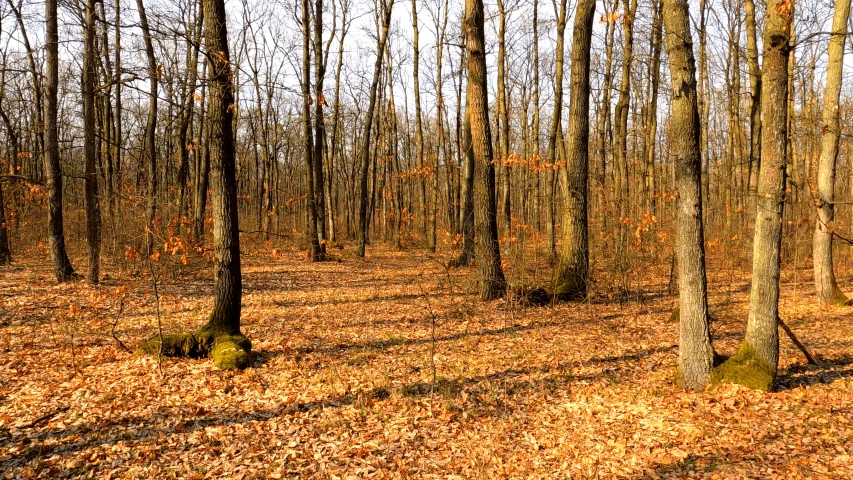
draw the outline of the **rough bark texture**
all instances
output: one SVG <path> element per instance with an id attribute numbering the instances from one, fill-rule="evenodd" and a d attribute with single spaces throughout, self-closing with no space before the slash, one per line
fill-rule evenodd
<path id="1" fill-rule="evenodd" d="M 208 148 L 211 162 L 212 207 L 214 228 L 214 306 L 209 321 L 193 334 L 184 333 L 164 336 L 162 346 L 158 336 L 141 345 L 140 349 L 143 353 L 193 357 L 209 355 L 220 369 L 243 368 L 250 366 L 251 343 L 240 331 L 242 285 L 237 204 L 237 190 L 233 131 L 234 101 L 230 59 L 228 47 L 224 0 L 203 0 L 205 13 L 205 41 L 209 66 Z"/>
<path id="2" fill-rule="evenodd" d="M 90 283 L 97 284 L 99 279 L 101 232 L 101 222 L 100 201 L 98 187 L 98 179 L 96 169 L 97 155 L 96 148 L 97 144 L 95 110 L 95 92 L 97 84 L 97 54 L 95 47 L 96 23 L 95 0 L 88 0 L 85 8 L 84 57 L 82 83 L 84 151 L 85 163 L 85 201 L 88 251 L 89 255 L 87 278 Z"/>
<path id="3" fill-rule="evenodd" d="M 44 165 L 48 195 L 49 210 L 48 215 L 49 241 L 54 273 L 58 282 L 66 281 L 76 276 L 67 254 L 65 243 L 63 219 L 63 184 L 58 141 L 58 115 L 59 47 L 57 0 L 47 0 L 45 4 L 46 8 L 46 68 L 45 91 L 45 160 Z"/>
<path id="4" fill-rule="evenodd" d="M 485 56 L 484 12 L 482 0 L 466 0 L 466 8 L 464 21 L 468 62 L 468 111 L 471 127 L 471 142 L 474 159 L 475 179 L 475 207 L 476 259 L 479 277 L 479 295 L 482 300 L 490 300 L 502 297 L 506 291 L 506 281 L 502 269 L 497 227 L 497 207 L 495 195 L 495 173 L 488 107 L 487 74 Z"/>
<path id="5" fill-rule="evenodd" d="M 753 269 L 749 315 L 745 338 L 738 353 L 715 370 L 713 381 L 737 383 L 763 390 L 772 389 L 776 377 L 779 353 L 778 312 L 781 246 L 786 177 L 785 173 L 788 126 L 788 74 L 793 6 L 791 0 L 770 0 L 767 4 L 765 20 L 763 69 L 762 78 L 762 158 L 758 189 L 758 201 L 754 242 Z"/>
<path id="6" fill-rule="evenodd" d="M 563 191 L 564 203 L 563 226 L 563 240 L 561 256 L 554 278 L 554 295 L 561 300 L 573 300 L 586 298 L 589 276 L 589 258 L 587 204 L 588 198 L 589 120 L 590 66 L 590 53 L 593 21 L 595 10 L 595 0 L 580 0 L 576 8 L 571 59 L 571 87 L 569 103 L 570 120 L 567 144 L 566 168 L 560 170 L 564 172 Z"/>
<path id="7" fill-rule="evenodd" d="M 834 35 L 830 38 L 829 43 L 826 88 L 824 98 L 821 147 L 817 176 L 817 197 L 815 201 L 818 213 L 814 233 L 813 248 L 814 275 L 819 304 L 847 304 L 849 300 L 838 287 L 833 266 L 833 241 L 835 225 L 835 216 L 834 193 L 840 132 L 839 121 L 839 104 L 843 66 L 845 32 L 850 11 L 850 0 L 836 0 L 832 31 Z"/>
<path id="8" fill-rule="evenodd" d="M 674 159 L 677 196 L 675 209 L 676 221 L 676 247 L 678 267 L 680 311 L 679 374 L 680 383 L 687 389 L 702 390 L 707 384 L 713 364 L 713 350 L 711 343 L 707 302 L 707 290 L 702 212 L 700 130 L 697 94 L 696 71 L 687 0 L 665 0 L 663 5 L 667 52 L 669 58 L 672 90 L 670 136 L 670 152 Z"/>
<path id="9" fill-rule="evenodd" d="M 452 266 L 468 266 L 475 256 L 474 236 L 475 224 L 474 201 L 474 190 L 475 176 L 474 157 L 471 142 L 471 126 L 469 112 L 470 108 L 469 101 L 467 97 L 462 131 L 463 167 L 463 176 L 461 186 L 461 197 L 460 222 L 463 238 L 462 250 L 459 257 L 453 260 Z"/>

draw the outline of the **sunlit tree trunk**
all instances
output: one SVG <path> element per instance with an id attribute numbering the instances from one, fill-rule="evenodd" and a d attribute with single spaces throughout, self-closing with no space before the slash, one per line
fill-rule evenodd
<path id="1" fill-rule="evenodd" d="M 762 160 L 758 188 L 758 201 L 754 242 L 752 279 L 749 314 L 745 338 L 737 354 L 720 366 L 715 374 L 720 381 L 743 384 L 752 388 L 763 390 L 772 390 L 776 378 L 779 354 L 778 317 L 782 229 L 786 180 L 785 170 L 788 127 L 788 69 L 791 46 L 791 28 L 793 17 L 793 5 L 791 0 L 770 0 L 767 4 L 763 42 L 764 48 L 762 80 Z"/>
<path id="2" fill-rule="evenodd" d="M 850 12 L 851 0 L 836 0 L 832 30 L 833 34 L 829 41 L 829 48 L 826 85 L 822 115 L 822 124 L 821 149 L 817 177 L 817 192 L 816 205 L 818 212 L 813 241 L 813 256 L 815 281 L 819 304 L 846 304 L 848 299 L 838 287 L 833 266 L 833 241 L 835 227 L 835 184 L 840 132 L 839 115 L 839 104 L 841 89 L 844 53 L 844 37 Z"/>
<path id="3" fill-rule="evenodd" d="M 678 264 L 680 336 L 679 343 L 679 378 L 684 387 L 701 391 L 708 382 L 713 362 L 708 313 L 702 209 L 701 176 L 700 122 L 697 97 L 696 67 L 693 53 L 687 0 L 664 0 L 663 4 L 667 51 L 669 59 L 672 90 L 670 137 L 670 154 L 674 158 L 676 189 L 678 193 L 676 201 L 676 235 L 675 240 Z"/>

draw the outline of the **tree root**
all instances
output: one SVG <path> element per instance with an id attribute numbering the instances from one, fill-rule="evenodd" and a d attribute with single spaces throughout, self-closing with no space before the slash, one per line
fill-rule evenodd
<path id="1" fill-rule="evenodd" d="M 196 358 L 211 357 L 218 368 L 225 370 L 237 368 L 244 369 L 251 365 L 251 342 L 239 332 L 235 334 L 224 332 L 218 332 L 206 325 L 194 333 L 183 332 L 164 335 L 161 348 L 159 335 L 146 341 L 139 347 L 138 352 L 143 354 L 156 355 L 161 354 L 168 357 Z"/>

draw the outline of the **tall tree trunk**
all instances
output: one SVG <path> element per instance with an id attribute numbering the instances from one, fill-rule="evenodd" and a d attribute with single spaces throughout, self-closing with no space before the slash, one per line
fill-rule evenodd
<path id="1" fill-rule="evenodd" d="M 192 130 L 192 121 L 194 117 L 194 107 L 196 100 L 196 93 L 198 70 L 199 41 L 202 33 L 204 14 L 203 8 L 199 5 L 196 17 L 196 23 L 194 27 L 194 41 L 187 41 L 187 79 L 183 90 L 184 94 L 178 129 L 178 144 L 180 161 L 178 175 L 179 192 L 178 207 L 178 218 L 183 217 L 185 208 L 189 175 L 189 157 L 190 153 L 188 141 L 188 135 Z"/>
<path id="2" fill-rule="evenodd" d="M 459 257 L 453 261 L 454 266 L 467 266 L 474 259 L 475 253 L 474 233 L 475 227 L 474 197 L 475 173 L 475 160 L 472 145 L 472 137 L 470 115 L 470 99 L 466 94 L 465 114 L 463 120 L 462 136 L 463 162 L 463 175 L 460 194 L 462 205 L 460 219 L 463 241 L 462 250 Z"/>
<path id="3" fill-rule="evenodd" d="M 656 155 L 657 116 L 660 75 L 662 30 L 663 0 L 657 0 L 654 4 L 651 45 L 652 52 L 649 67 L 648 105 L 645 117 L 645 147 L 643 152 L 645 165 L 644 180 L 646 207 L 648 213 L 655 214 L 657 205 L 655 198 L 657 190 L 656 185 L 655 161 Z"/>
<path id="4" fill-rule="evenodd" d="M 325 182 L 323 161 L 324 155 L 324 144 L 326 136 L 323 108 L 326 102 L 323 92 L 326 64 L 323 49 L 322 39 L 323 31 L 323 0 L 315 0 L 314 17 L 314 49 L 315 83 L 315 109 L 314 124 L 315 142 L 313 152 L 314 188 L 316 216 L 319 241 L 320 255 L 323 259 L 326 253 L 327 233 L 325 208 L 326 204 L 325 195 Z"/>
<path id="5" fill-rule="evenodd" d="M 504 296 L 506 289 L 506 281 L 502 269 L 497 227 L 497 208 L 495 194 L 495 169 L 489 118 L 484 24 L 484 9 L 482 0 L 466 0 L 464 25 L 468 60 L 468 102 L 475 173 L 475 209 L 476 253 L 479 281 L 479 295 L 481 300 L 491 300 Z"/>
<path id="6" fill-rule="evenodd" d="M 208 149 L 210 153 L 213 221 L 214 285 L 214 306 L 209 321 L 196 333 L 199 343 L 208 346 L 218 368 L 243 368 L 249 365 L 251 344 L 240 332 L 242 285 L 238 215 L 235 151 L 232 124 L 235 110 L 232 75 L 227 34 L 224 0 L 203 0 L 205 15 L 205 39 L 209 68 Z"/>
<path id="7" fill-rule="evenodd" d="M 507 12 L 503 0 L 498 0 L 497 3 L 499 16 L 498 21 L 498 63 L 497 68 L 498 108 L 499 122 L 501 130 L 500 135 L 500 143 L 499 164 L 504 177 L 502 195 L 503 228 L 509 234 L 511 226 L 511 168 L 508 161 L 510 153 L 510 141 L 509 114 L 508 107 L 510 103 L 508 98 L 506 72 L 508 62 L 506 52 L 506 37 Z"/>
<path id="8" fill-rule="evenodd" d="M 546 201 L 546 237 L 548 262 L 552 262 L 555 258 L 555 253 L 554 198 L 555 172 L 560 161 L 558 145 L 558 139 L 562 136 L 561 128 L 563 93 L 564 55 L 564 39 L 567 20 L 567 0 L 561 0 L 558 12 L 555 5 L 556 27 L 557 27 L 554 94 L 554 111 L 548 141 L 548 156 L 551 167 L 546 170 L 546 187 L 545 191 Z"/>
<path id="9" fill-rule="evenodd" d="M 747 57 L 750 81 L 750 142 L 749 146 L 748 187 L 749 198 L 748 205 L 750 211 L 754 210 L 759 175 L 761 154 L 761 71 L 759 65 L 756 28 L 755 7 L 753 0 L 745 0 L 745 22 L 747 42 Z"/>
<path id="10" fill-rule="evenodd" d="M 371 155 L 371 133 L 379 83 L 384 53 L 388 37 L 392 10 L 394 0 L 381 0 L 382 8 L 382 16 L 381 33 L 378 40 L 376 57 L 372 81 L 369 93 L 369 104 L 364 123 L 364 139 L 361 146 L 360 158 L 361 160 L 359 181 L 360 189 L 359 214 L 359 241 L 356 253 L 358 257 L 364 257 L 367 240 L 367 233 L 369 226 L 368 204 L 369 205 L 368 177 Z"/>
<path id="11" fill-rule="evenodd" d="M 588 290 L 589 270 L 588 222 L 587 213 L 588 191 L 590 67 L 590 54 L 592 35 L 592 27 L 595 10 L 595 0 L 579 0 L 575 14 L 571 63 L 571 87 L 569 103 L 570 114 L 567 147 L 566 167 L 560 168 L 564 178 L 563 185 L 564 210 L 563 219 L 563 242 L 560 260 L 554 279 L 554 294 L 562 300 L 577 300 L 585 298 Z"/>
<path id="12" fill-rule="evenodd" d="M 156 199 L 158 183 L 157 168 L 157 158 L 156 135 L 157 119 L 159 74 L 154 51 L 153 43 L 143 0 L 137 0 L 137 8 L 140 19 L 140 26 L 142 30 L 147 62 L 147 71 L 149 78 L 149 95 L 148 116 L 145 131 L 144 151 L 148 161 L 149 178 L 148 193 L 148 201 L 145 232 L 147 255 L 153 254 L 155 221 L 157 205 Z"/>
<path id="13" fill-rule="evenodd" d="M 835 224 L 835 207 L 834 203 L 836 171 L 840 134 L 839 111 L 844 52 L 844 41 L 851 4 L 850 0 L 836 0 L 832 31 L 833 35 L 829 41 L 829 51 L 826 86 L 824 98 L 820 160 L 818 164 L 816 205 L 818 212 L 813 241 L 813 256 L 815 281 L 819 304 L 846 304 L 849 300 L 838 287 L 833 268 L 833 243 Z"/>
<path id="14" fill-rule="evenodd" d="M 312 98 L 310 90 L 311 86 L 311 41 L 310 0 L 302 0 L 302 19 L 303 47 L 302 70 L 302 84 L 303 104 L 302 115 L 304 148 L 303 152 L 305 165 L 307 166 L 307 186 L 308 234 L 312 261 L 323 261 L 323 255 L 319 238 L 315 167 L 315 161 L 313 153 L 314 146 L 311 113 Z"/>
<path id="15" fill-rule="evenodd" d="M 693 52 L 687 0 L 664 0 L 663 7 L 672 90 L 672 113 L 670 131 L 670 153 L 674 158 L 676 189 L 678 193 L 676 200 L 676 247 L 678 267 L 680 336 L 679 343 L 679 379 L 684 388 L 703 390 L 710 376 L 714 354 L 711 343 L 708 312 L 702 208 L 701 177 L 700 122 L 697 95 L 696 67 Z"/>
<path id="16" fill-rule="evenodd" d="M 760 170 L 753 258 L 753 268 L 749 315 L 745 338 L 737 354 L 720 366 L 714 375 L 720 381 L 742 384 L 760 390 L 772 390 L 776 377 L 779 357 L 778 314 L 781 247 L 786 178 L 785 173 L 788 126 L 788 68 L 791 45 L 791 27 L 793 19 L 793 5 L 791 0 L 769 0 L 767 4 L 765 18 L 763 70 L 762 75 L 762 165 Z"/>
<path id="17" fill-rule="evenodd" d="M 629 217 L 630 183 L 628 168 L 627 146 L 628 130 L 628 120 L 630 104 L 631 68 L 633 60 L 633 31 L 635 15 L 637 8 L 637 0 L 623 0 L 624 15 L 623 20 L 624 31 L 623 44 L 623 60 L 621 81 L 618 98 L 614 113 L 615 119 L 615 143 L 614 147 L 615 155 L 616 191 L 619 219 L 616 240 L 616 260 L 622 272 L 627 266 L 627 251 L 628 237 L 627 224 L 623 221 Z"/>
<path id="18" fill-rule="evenodd" d="M 428 199 L 426 189 L 427 178 L 423 175 L 425 168 L 423 137 L 422 116 L 420 93 L 419 70 L 419 31 L 417 5 L 417 0 L 412 0 L 413 55 L 413 84 L 415 117 L 414 115 L 415 152 L 418 163 L 418 167 L 422 173 L 419 177 L 420 185 L 421 202 L 423 213 L 423 223 L 422 227 L 423 233 L 427 240 L 428 247 L 431 251 L 435 251 L 435 246 L 432 242 L 434 237 L 428 234 L 429 216 Z"/>
<path id="19" fill-rule="evenodd" d="M 57 0 L 46 0 L 46 46 L 45 113 L 45 170 L 49 207 L 48 221 L 49 227 L 49 241 L 54 273 L 58 282 L 66 281 L 76 276 L 66 251 L 63 220 L 63 184 L 58 141 L 58 104 L 59 60 L 58 11 Z"/>
<path id="20" fill-rule="evenodd" d="M 89 257 L 87 278 L 90 283 L 95 284 L 99 283 L 100 252 L 101 240 L 101 223 L 100 200 L 98 189 L 98 178 L 96 170 L 97 154 L 97 144 L 95 110 L 95 99 L 97 84 L 97 53 L 95 45 L 96 23 L 95 0 L 87 0 L 85 11 L 83 69 L 82 76 L 83 127 L 85 168 L 85 198 L 87 233 L 87 240 L 89 251 Z"/>

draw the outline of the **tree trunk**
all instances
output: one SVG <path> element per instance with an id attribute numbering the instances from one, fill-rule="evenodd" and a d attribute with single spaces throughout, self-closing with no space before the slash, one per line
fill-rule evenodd
<path id="1" fill-rule="evenodd" d="M 57 0 L 47 0 L 45 4 L 46 8 L 46 39 L 45 124 L 45 170 L 49 207 L 48 219 L 49 229 L 49 241 L 54 273 L 58 282 L 62 282 L 77 276 L 71 264 L 66 251 L 63 220 L 63 184 L 58 141 L 58 104 L 59 60 L 58 11 Z"/>
<path id="2" fill-rule="evenodd" d="M 491 300 L 502 297 L 506 290 L 506 281 L 502 269 L 497 227 L 497 208 L 495 194 L 495 171 L 488 108 L 487 74 L 485 56 L 484 9 L 482 0 L 466 0 L 464 25 L 468 60 L 468 101 L 475 174 L 475 207 L 476 255 L 479 278 L 479 295 L 481 300 Z"/>
<path id="3" fill-rule="evenodd" d="M 153 254 L 154 242 L 154 226 L 157 206 L 156 199 L 158 183 L 157 170 L 157 157 L 156 136 L 159 74 L 154 51 L 153 44 L 143 0 L 137 0 L 137 6 L 144 42 L 147 61 L 147 71 L 149 78 L 149 95 L 148 116 L 145 131 L 144 151 L 148 161 L 149 176 L 147 217 L 145 231 L 147 255 Z"/>
<path id="4" fill-rule="evenodd" d="M 619 218 L 616 237 L 616 261 L 622 273 L 627 267 L 627 257 L 628 235 L 627 224 L 623 221 L 629 217 L 628 202 L 629 204 L 630 183 L 628 171 L 627 142 L 628 132 L 628 120 L 630 104 L 631 70 L 633 59 L 633 31 L 635 15 L 637 8 L 637 0 L 623 0 L 624 15 L 623 20 L 624 29 L 622 74 L 618 100 L 614 110 L 615 122 L 615 142 L 614 149 L 615 153 L 616 193 Z"/>
<path id="5" fill-rule="evenodd" d="M 745 22 L 747 42 L 747 59 L 749 68 L 750 86 L 750 142 L 749 146 L 748 187 L 749 200 L 748 204 L 750 211 L 754 209 L 759 175 L 761 155 L 761 73 L 759 65 L 756 28 L 755 7 L 753 0 L 745 0 Z"/>
<path id="6" fill-rule="evenodd" d="M 778 312 L 781 247 L 786 178 L 785 173 L 788 126 L 788 68 L 791 45 L 791 27 L 793 19 L 793 5 L 791 0 L 771 0 L 767 3 L 764 38 L 764 55 L 762 79 L 762 165 L 760 170 L 753 258 L 753 268 L 749 315 L 745 338 L 738 352 L 715 371 L 712 381 L 737 383 L 759 390 L 772 390 L 776 377 L 779 357 Z"/>
<path id="7" fill-rule="evenodd" d="M 663 7 L 672 89 L 672 111 L 670 131 L 670 152 L 675 161 L 676 205 L 676 249 L 678 266 L 680 335 L 679 344 L 679 380 L 684 387 L 698 391 L 704 389 L 710 376 L 714 354 L 711 343 L 707 302 L 707 290 L 702 209 L 701 175 L 700 122 L 697 95 L 696 67 L 693 53 L 687 0 L 664 0 Z"/>
<path id="8" fill-rule="evenodd" d="M 323 113 L 323 107 L 326 102 L 323 92 L 326 65 L 322 46 L 323 24 L 323 0 L 315 0 L 314 17 L 314 52 L 315 74 L 315 107 L 314 126 L 315 142 L 313 152 L 314 187 L 316 216 L 320 251 L 320 257 L 325 259 L 327 236 L 325 205 L 326 207 L 325 192 L 325 181 L 323 161 L 324 156 L 325 124 Z"/>
<path id="9" fill-rule="evenodd" d="M 575 15 L 571 61 L 571 87 L 569 103 L 570 114 L 567 147 L 566 166 L 560 169 L 564 176 L 563 187 L 564 208 L 563 221 L 563 243 L 560 261 L 554 277 L 554 295 L 563 300 L 580 300 L 585 298 L 588 291 L 589 269 L 588 222 L 587 213 L 588 189 L 590 67 L 590 54 L 592 35 L 592 27 L 595 10 L 595 0 L 579 0 Z"/>
<path id="10" fill-rule="evenodd" d="M 242 286 L 238 216 L 235 150 L 232 125 L 235 109 L 224 0 L 203 0 L 205 15 L 205 39 L 208 55 L 209 68 L 208 149 L 210 153 L 213 221 L 214 225 L 213 245 L 214 261 L 214 305 L 210 320 L 196 334 L 200 344 L 207 345 L 216 365 L 220 368 L 243 368 L 249 365 L 251 344 L 240 332 Z"/>
<path id="11" fill-rule="evenodd" d="M 369 224 L 368 206 L 370 199 L 368 193 L 368 176 L 371 157 L 371 133 L 379 83 L 384 53 L 388 37 L 392 10 L 394 0 L 382 0 L 383 19 L 381 27 L 381 33 L 379 37 L 372 81 L 369 94 L 369 104 L 365 119 L 364 138 L 360 154 L 361 161 L 359 182 L 360 188 L 359 217 L 359 240 L 356 255 L 364 258 Z"/>
<path id="12" fill-rule="evenodd" d="M 97 54 L 95 47 L 96 23 L 95 0 L 87 0 L 85 11 L 84 45 L 82 81 L 83 124 L 85 168 L 85 197 L 87 236 L 89 255 L 87 278 L 90 283 L 95 284 L 99 282 L 100 253 L 101 239 L 101 222 L 100 201 L 98 189 L 98 179 L 96 170 L 97 154 L 96 149 L 98 140 L 96 134 L 95 103 L 95 97 L 97 85 L 97 72 L 96 68 Z"/>
<path id="13" fill-rule="evenodd" d="M 561 136 L 561 129 L 563 90 L 564 58 L 564 37 L 567 20 L 567 0 L 561 0 L 559 10 L 555 11 L 557 32 L 556 43 L 556 50 L 554 90 L 554 111 L 548 141 L 548 157 L 551 164 L 550 168 L 546 169 L 546 186 L 545 190 L 546 202 L 546 237 L 548 262 L 552 262 L 555 257 L 554 195 L 555 173 L 560 160 L 558 146 L 558 140 Z"/>
<path id="14" fill-rule="evenodd" d="M 850 0 L 836 0 L 832 31 L 833 35 L 829 41 L 829 48 L 826 87 L 824 98 L 820 160 L 818 164 L 816 205 L 818 212 L 813 241 L 813 257 L 815 282 L 819 304 L 846 304 L 849 300 L 838 287 L 833 268 L 833 243 L 835 224 L 835 207 L 834 202 L 836 170 L 840 135 L 839 110 L 843 65 L 845 33 L 850 12 Z"/>

